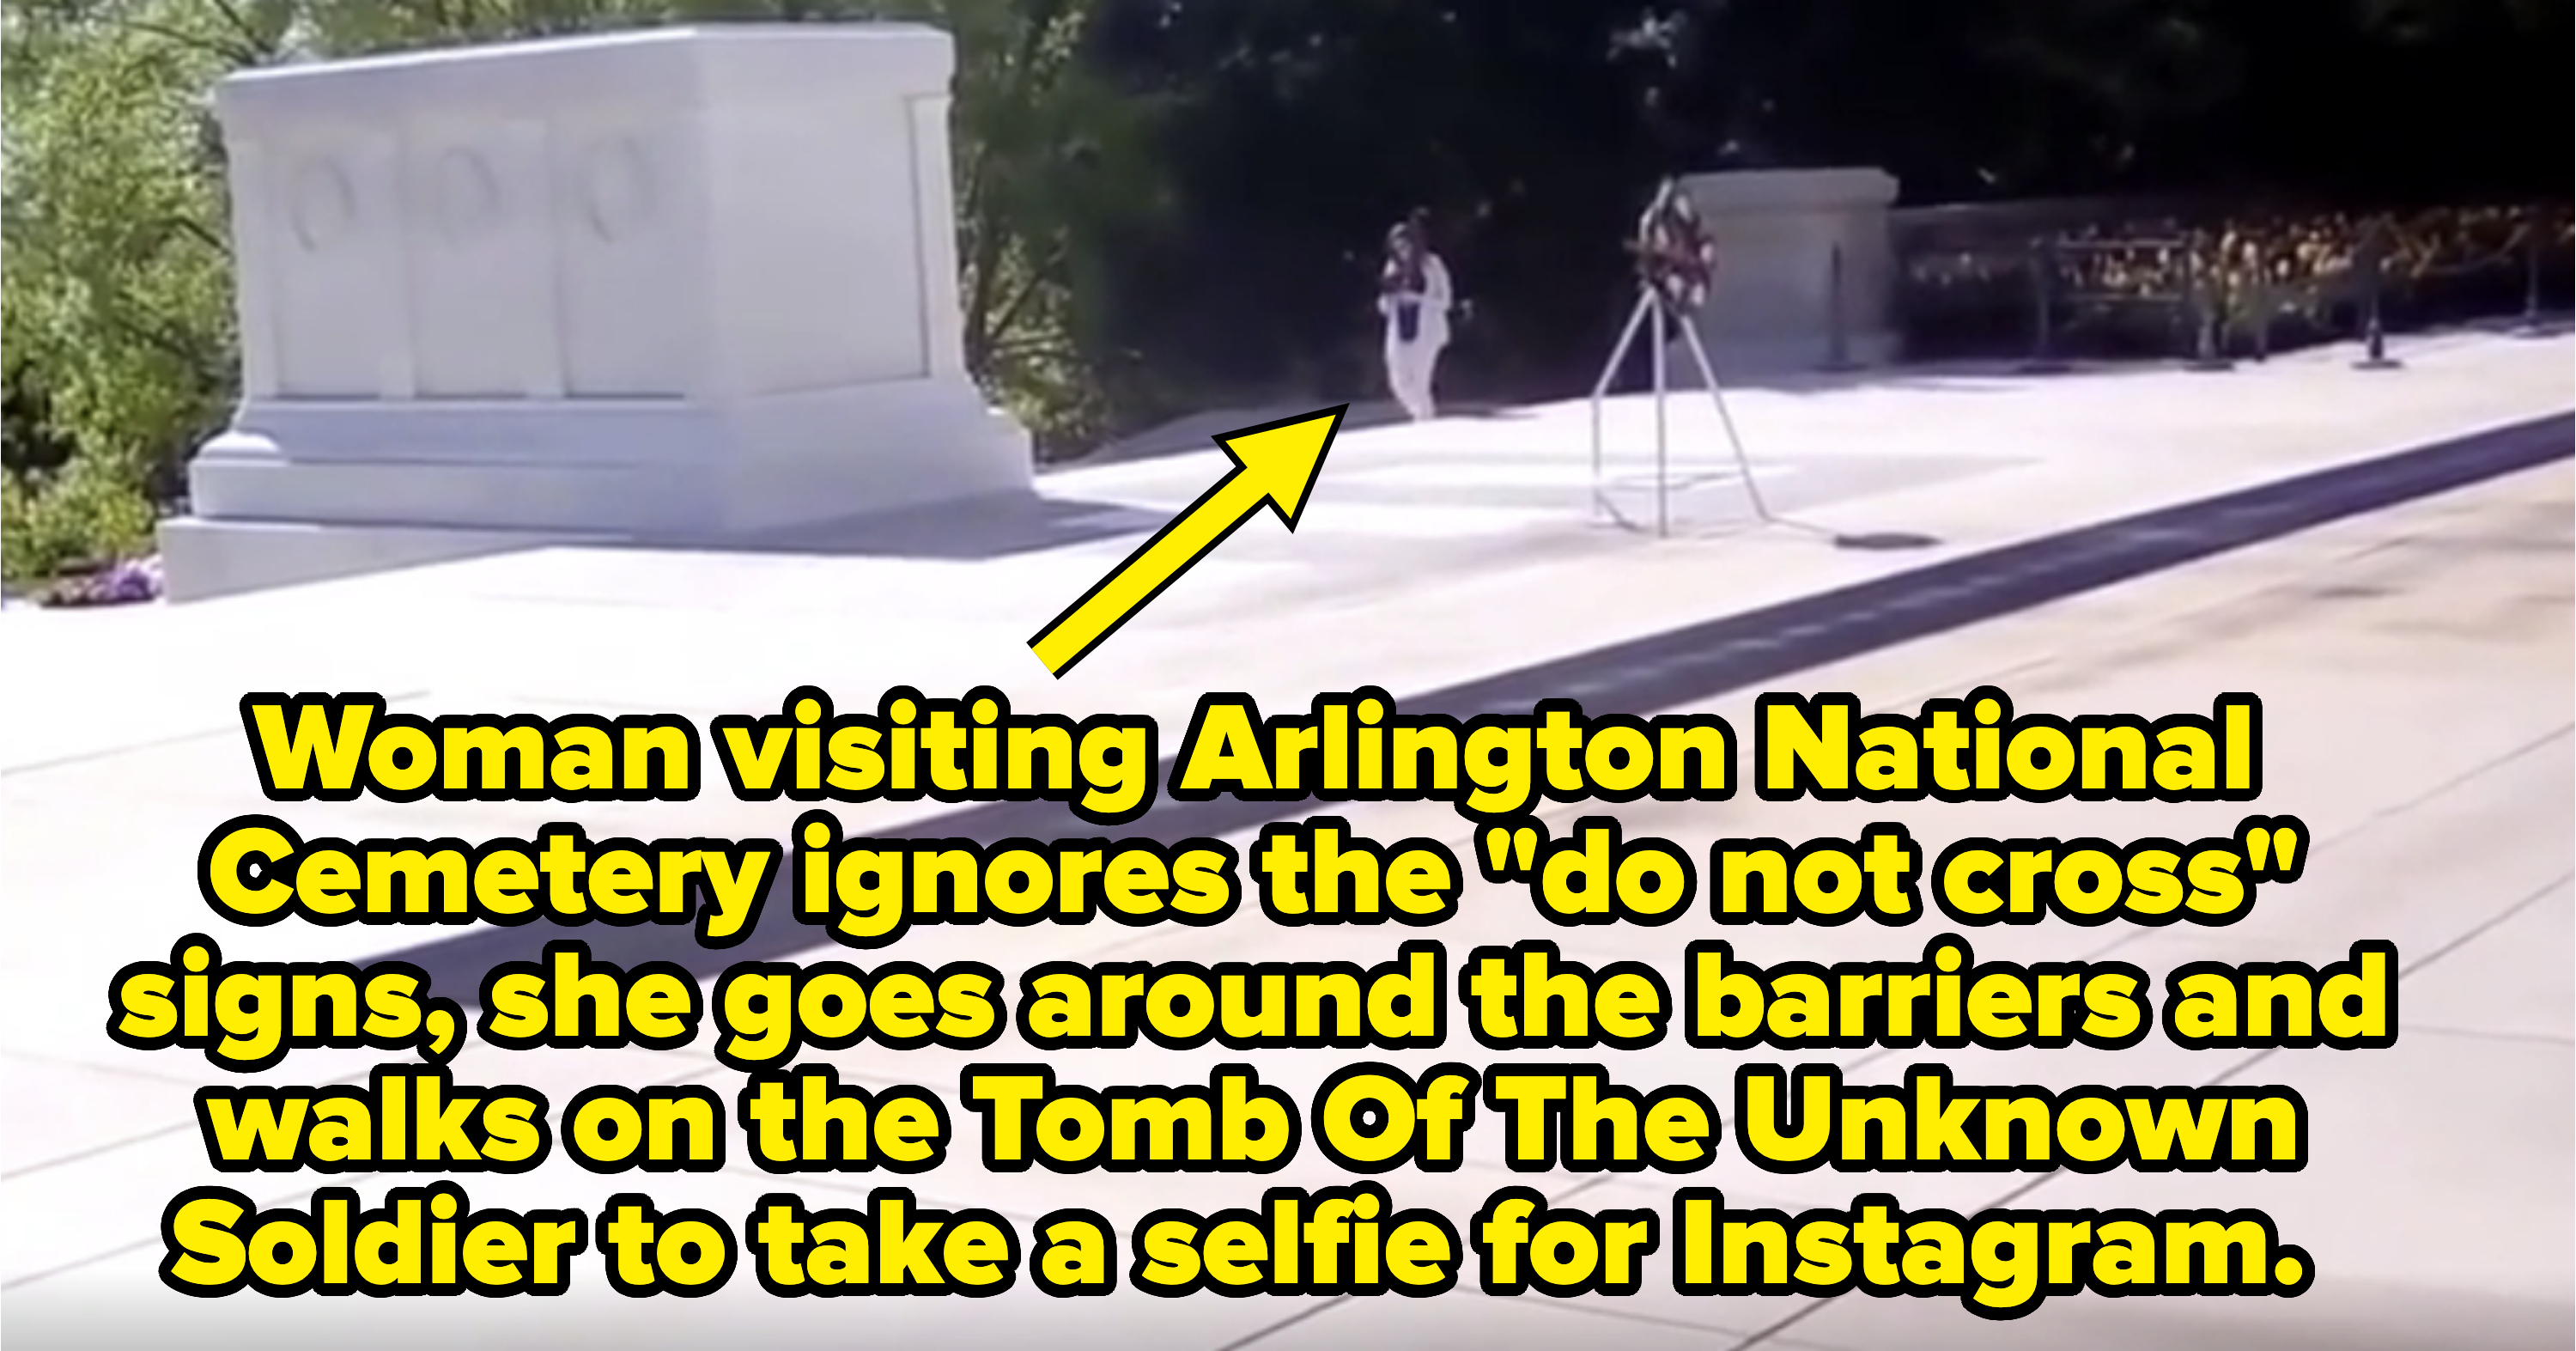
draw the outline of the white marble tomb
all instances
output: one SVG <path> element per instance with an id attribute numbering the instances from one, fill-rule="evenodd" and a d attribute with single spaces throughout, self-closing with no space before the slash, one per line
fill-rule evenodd
<path id="1" fill-rule="evenodd" d="M 705 26 L 249 71 L 217 89 L 231 179 L 243 389 L 232 427 L 203 448 L 191 467 L 191 517 L 163 527 L 165 566 L 174 600 L 537 544 L 587 540 L 704 545 L 963 499 L 1030 492 L 1028 436 L 985 402 L 963 367 L 948 126 L 953 45 L 942 31 L 894 25 Z"/>

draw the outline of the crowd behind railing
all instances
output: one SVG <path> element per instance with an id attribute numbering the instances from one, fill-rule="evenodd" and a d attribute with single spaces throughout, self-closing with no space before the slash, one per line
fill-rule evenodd
<path id="1" fill-rule="evenodd" d="M 1897 307 L 1909 354 L 1923 358 L 2023 355 L 2036 365 L 2076 358 L 2174 357 L 2214 364 L 2324 342 L 2373 339 L 2392 332 L 2491 319 L 2518 319 L 2533 326 L 2566 312 L 2576 280 L 2576 212 L 2563 203 L 2388 212 L 2260 211 L 2144 214 L 2016 231 L 2005 217 L 1982 229 L 1926 230 L 1901 242 Z"/>

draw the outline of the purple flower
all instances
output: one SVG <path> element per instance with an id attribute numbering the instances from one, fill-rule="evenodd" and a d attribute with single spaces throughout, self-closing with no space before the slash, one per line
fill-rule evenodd
<path id="1" fill-rule="evenodd" d="M 54 588 L 45 599 L 52 605 L 79 606 L 143 602 L 159 598 L 162 593 L 162 571 L 159 557 L 122 560 L 87 576 L 70 579 Z"/>
<path id="2" fill-rule="evenodd" d="M 162 590 L 162 575 L 158 555 L 146 558 L 123 560 L 112 566 L 98 579 L 99 599 L 109 603 L 146 601 L 158 598 Z"/>

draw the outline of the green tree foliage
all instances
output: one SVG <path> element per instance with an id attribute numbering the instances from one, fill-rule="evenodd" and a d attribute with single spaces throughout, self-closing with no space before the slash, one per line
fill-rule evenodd
<path id="1" fill-rule="evenodd" d="M 27 576 L 141 547 L 148 541 L 154 492 L 167 488 L 182 450 L 220 420 L 233 368 L 226 212 L 204 115 L 203 93 L 249 43 L 231 28 L 239 13 L 185 0 L 134 0 L 116 5 L 10 5 L 0 75 L 8 116 L 0 162 L 0 231 L 8 256 L 0 275 L 0 354 L 18 416 L 7 420 L 5 507 L 0 529 L 9 574 Z"/>

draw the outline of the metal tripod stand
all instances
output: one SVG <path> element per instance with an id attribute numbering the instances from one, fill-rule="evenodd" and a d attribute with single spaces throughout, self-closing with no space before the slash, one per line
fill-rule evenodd
<path id="1" fill-rule="evenodd" d="M 1624 529 L 1639 529 L 1610 500 L 1603 489 L 1603 403 L 1642 328 L 1652 327 L 1651 360 L 1655 434 L 1655 535 L 1669 536 L 1669 436 L 1665 402 L 1669 391 L 1668 328 L 1678 328 L 1711 395 L 1739 467 L 1744 487 L 1758 517 L 1766 524 L 1778 523 L 1762 496 L 1700 334 L 1687 315 L 1675 313 L 1671 300 L 1650 280 L 1641 280 L 1639 298 L 1591 395 L 1592 497 L 1596 518 L 1605 515 Z"/>

